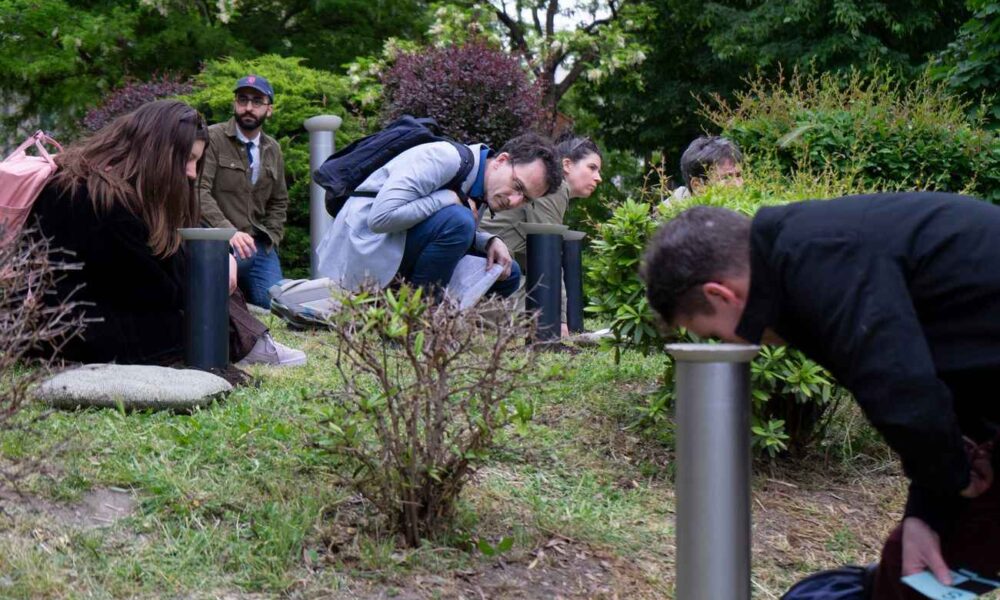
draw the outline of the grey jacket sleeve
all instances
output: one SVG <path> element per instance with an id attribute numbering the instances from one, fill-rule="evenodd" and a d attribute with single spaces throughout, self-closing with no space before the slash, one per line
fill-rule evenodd
<path id="1" fill-rule="evenodd" d="M 368 219 L 369 228 L 375 233 L 388 233 L 407 230 L 449 204 L 457 202 L 459 197 L 452 191 L 439 189 L 450 181 L 458 170 L 460 162 L 458 151 L 445 141 L 416 147 L 404 152 L 389 165 L 389 173 L 372 204 Z"/>
<path id="2" fill-rule="evenodd" d="M 477 251 L 485 253 L 487 248 L 486 248 L 490 240 L 498 236 L 479 230 L 475 232 L 474 246 Z"/>

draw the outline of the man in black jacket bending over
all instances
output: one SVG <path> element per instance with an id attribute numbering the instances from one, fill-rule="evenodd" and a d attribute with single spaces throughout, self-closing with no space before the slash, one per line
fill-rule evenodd
<path id="1" fill-rule="evenodd" d="M 911 484 L 903 521 L 886 542 L 875 586 L 875 599 L 921 598 L 899 582 L 900 577 L 928 569 L 943 583 L 951 583 L 948 568 L 968 568 L 990 578 L 1000 569 L 1000 491 L 992 485 L 997 456 L 993 442 L 1000 428 L 1000 208 L 966 197 L 932 192 L 859 196 L 762 208 L 753 219 L 722 208 L 693 207 L 662 227 L 648 246 L 643 268 L 649 302 L 665 321 L 703 336 L 738 342 L 791 344 L 830 370 L 854 395 L 865 414 L 899 456 Z"/>

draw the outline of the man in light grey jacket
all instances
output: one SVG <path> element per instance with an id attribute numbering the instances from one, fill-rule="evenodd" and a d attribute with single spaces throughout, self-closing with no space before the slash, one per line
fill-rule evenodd
<path id="1" fill-rule="evenodd" d="M 510 141 L 496 153 L 483 144 L 470 145 L 475 162 L 461 188 L 469 199 L 464 202 L 456 192 L 444 188 L 457 174 L 461 160 L 458 150 L 449 142 L 436 142 L 417 146 L 402 153 L 371 174 L 355 191 L 375 193 L 374 197 L 356 196 L 349 198 L 318 247 L 319 273 L 346 289 L 355 290 L 368 281 L 384 288 L 397 276 L 417 286 L 439 289 L 446 286 L 459 260 L 469 252 L 483 254 L 487 260 L 487 268 L 499 263 L 505 269 L 491 291 L 506 296 L 517 290 L 520 278 L 520 269 L 501 238 L 477 230 L 478 218 L 485 210 L 498 211 L 514 208 L 557 189 L 562 177 L 556 152 L 549 140 L 535 134 L 525 134 Z"/>

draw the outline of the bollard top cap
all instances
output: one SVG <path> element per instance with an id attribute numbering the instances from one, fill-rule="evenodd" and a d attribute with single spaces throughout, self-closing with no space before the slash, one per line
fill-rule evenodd
<path id="1" fill-rule="evenodd" d="M 711 344 L 679 343 L 666 345 L 666 351 L 676 360 L 691 362 L 718 362 L 741 363 L 750 362 L 759 352 L 761 346 L 742 344 Z"/>
<path id="2" fill-rule="evenodd" d="M 219 240 L 226 241 L 230 240 L 237 231 L 235 228 L 179 228 L 178 231 L 180 233 L 182 240 Z"/>
<path id="3" fill-rule="evenodd" d="M 569 229 L 568 226 L 554 223 L 520 223 L 518 226 L 525 235 L 538 234 L 556 234 L 561 235 Z"/>
<path id="4" fill-rule="evenodd" d="M 341 126 L 342 122 L 341 117 L 334 115 L 317 115 L 304 120 L 303 125 L 307 131 L 313 132 L 318 131 L 335 131 Z"/>
<path id="5" fill-rule="evenodd" d="M 570 230 L 563 232 L 563 236 L 564 240 L 569 241 L 579 241 L 588 235 L 584 232 Z"/>

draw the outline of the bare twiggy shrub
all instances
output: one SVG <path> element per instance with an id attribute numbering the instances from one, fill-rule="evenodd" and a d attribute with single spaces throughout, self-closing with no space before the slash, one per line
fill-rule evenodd
<path id="1" fill-rule="evenodd" d="M 50 372 L 53 359 L 60 347 L 82 330 L 83 317 L 74 310 L 74 304 L 65 299 L 57 304 L 50 305 L 42 300 L 48 294 L 53 294 L 61 272 L 79 266 L 52 261 L 46 241 L 23 231 L 10 244 L 0 245 L 0 433 L 18 427 L 12 417 L 21 409 L 33 384 Z M 31 468 L 23 465 L 16 472 L 0 471 L 0 477 L 10 480 Z"/>
<path id="2" fill-rule="evenodd" d="M 327 446 L 345 462 L 343 471 L 352 471 L 351 484 L 384 514 L 412 547 L 450 523 L 460 491 L 491 444 L 495 433 L 521 411 L 509 399 L 515 390 L 538 386 L 555 374 L 537 369 L 534 347 L 525 341 L 533 331 L 533 322 L 514 309 L 513 302 L 490 298 L 465 311 L 449 300 L 437 301 L 424 297 L 421 291 L 405 286 L 395 291 L 367 291 L 340 299 L 343 305 L 330 324 L 338 343 L 335 365 L 344 380 L 344 390 L 327 394 L 343 403 L 344 416 L 327 423 Z"/>

